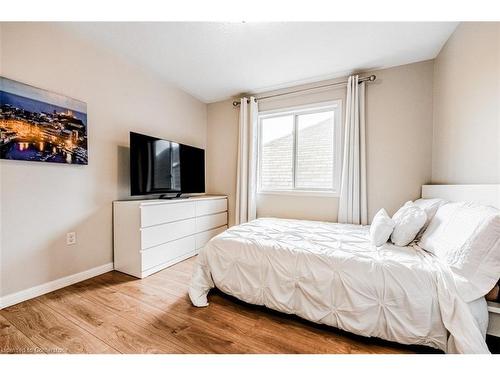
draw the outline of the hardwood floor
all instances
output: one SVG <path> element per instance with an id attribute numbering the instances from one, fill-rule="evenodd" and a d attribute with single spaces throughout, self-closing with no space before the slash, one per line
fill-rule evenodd
<path id="1" fill-rule="evenodd" d="M 194 308 L 186 294 L 194 257 L 144 279 L 139 279 L 117 272 L 110 272 L 25 302 L 0 310 L 0 353 L 344 353 L 400 353 L 433 352 L 430 348 L 404 346 L 375 339 L 362 338 L 330 327 L 314 324 L 301 319 L 243 303 L 216 291 L 209 296 L 210 304 L 207 308 Z"/>

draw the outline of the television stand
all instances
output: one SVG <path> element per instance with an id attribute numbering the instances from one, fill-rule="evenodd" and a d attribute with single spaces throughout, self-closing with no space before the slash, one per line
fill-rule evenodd
<path id="1" fill-rule="evenodd" d="M 178 193 L 174 196 L 167 196 L 164 194 L 160 195 L 159 199 L 165 199 L 169 200 L 178 199 L 187 199 L 190 197 L 186 196 L 182 197 L 181 194 L 183 193 Z"/>

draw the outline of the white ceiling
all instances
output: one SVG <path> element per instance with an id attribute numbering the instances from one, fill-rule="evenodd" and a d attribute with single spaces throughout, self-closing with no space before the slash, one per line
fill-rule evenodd
<path id="1" fill-rule="evenodd" d="M 385 22 L 265 23 L 162 22 L 158 23 L 66 23 L 65 27 L 149 69 L 167 81 L 174 84 L 201 100 L 208 103 L 228 98 L 241 93 L 255 93 L 301 83 L 308 83 L 324 79 L 339 77 L 353 72 L 390 67 L 434 58 L 456 27 L 458 23 L 444 22 L 421 22 L 403 23 Z"/>

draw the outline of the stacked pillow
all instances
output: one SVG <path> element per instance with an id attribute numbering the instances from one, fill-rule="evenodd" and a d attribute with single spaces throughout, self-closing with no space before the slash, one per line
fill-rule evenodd
<path id="1" fill-rule="evenodd" d="M 406 246 L 413 241 L 424 226 L 427 220 L 427 216 L 424 210 L 419 207 L 409 200 L 394 214 L 393 219 L 395 223 L 394 229 L 391 235 L 391 242 L 398 246 Z"/>
<path id="2" fill-rule="evenodd" d="M 455 202 L 444 205 L 438 209 L 418 244 L 422 248 L 434 254 L 441 260 L 448 265 L 454 274 L 458 289 L 463 299 L 468 302 L 484 296 L 494 287 L 498 280 L 500 273 L 500 211 L 492 207 L 484 206 L 466 202 Z"/>
<path id="3" fill-rule="evenodd" d="M 370 235 L 371 241 L 376 247 L 381 246 L 387 242 L 393 231 L 395 224 L 394 222 L 387 213 L 383 208 L 377 212 L 372 221 L 370 228 Z"/>
<path id="4" fill-rule="evenodd" d="M 416 240 L 418 240 L 422 237 L 423 233 L 427 228 L 429 224 L 435 215 L 438 209 L 443 205 L 447 203 L 444 199 L 435 198 L 433 199 L 419 199 L 413 202 L 417 206 L 424 210 L 427 216 L 427 219 L 424 225 L 416 237 Z"/>
<path id="5" fill-rule="evenodd" d="M 419 199 L 414 202 L 407 202 L 390 218 L 385 210 L 380 210 L 374 218 L 370 230 L 370 235 L 372 243 L 377 246 L 383 245 L 390 239 L 393 244 L 403 247 L 416 240 L 419 247 L 433 254 L 449 267 L 453 274 L 458 291 L 465 302 L 470 302 L 484 296 L 497 284 L 500 274 L 500 210 L 487 206 L 483 206 L 468 202 L 447 202 L 440 199 Z"/>
<path id="6" fill-rule="evenodd" d="M 438 209 L 445 202 L 440 199 L 419 199 L 414 202 L 410 201 L 406 202 L 394 215 L 391 219 L 385 210 L 381 209 L 375 216 L 370 227 L 370 232 L 371 242 L 376 246 L 381 246 L 389 240 L 397 246 L 406 246 L 415 240 L 419 240 L 422 234 L 425 230 Z"/>

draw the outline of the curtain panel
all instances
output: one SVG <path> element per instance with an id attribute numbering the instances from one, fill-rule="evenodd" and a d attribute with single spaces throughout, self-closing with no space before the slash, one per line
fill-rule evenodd
<path id="1" fill-rule="evenodd" d="M 258 105 L 254 97 L 247 98 L 243 97 L 240 103 L 239 130 L 238 154 L 237 169 L 237 181 L 235 213 L 235 223 L 236 225 L 256 219 L 256 190 L 257 158 L 257 139 Z"/>
<path id="2" fill-rule="evenodd" d="M 365 122 L 365 82 L 359 82 L 359 76 L 355 75 L 349 77 L 347 86 L 346 105 L 346 112 L 344 132 L 344 145 L 343 162 L 338 217 L 338 223 L 360 224 L 364 225 L 368 224 L 367 211 L 366 170 Z"/>

